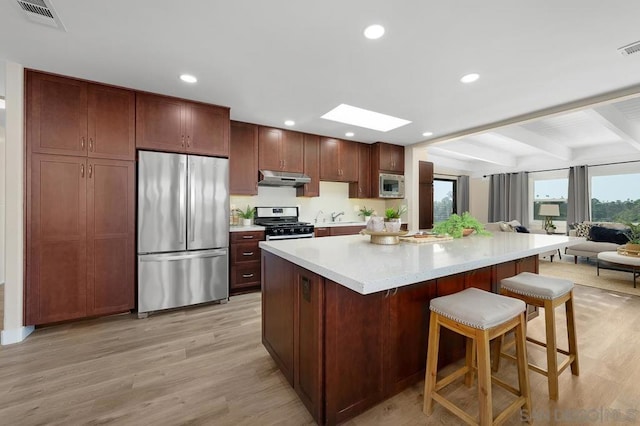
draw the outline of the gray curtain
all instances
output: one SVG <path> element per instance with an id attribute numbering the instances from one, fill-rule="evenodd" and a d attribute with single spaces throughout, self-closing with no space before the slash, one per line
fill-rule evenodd
<path id="1" fill-rule="evenodd" d="M 469 211 L 469 176 L 459 176 L 457 184 L 457 201 L 456 210 L 458 214 Z"/>
<path id="2" fill-rule="evenodd" d="M 586 166 L 577 166 L 571 167 L 569 171 L 568 186 L 567 225 L 588 220 L 590 217 L 590 199 L 589 192 L 588 167 Z"/>
<path id="3" fill-rule="evenodd" d="M 527 226 L 529 221 L 528 190 L 528 174 L 525 172 L 491 175 L 490 180 L 489 207 L 488 218 L 490 222 L 518 220 L 522 225 Z"/>

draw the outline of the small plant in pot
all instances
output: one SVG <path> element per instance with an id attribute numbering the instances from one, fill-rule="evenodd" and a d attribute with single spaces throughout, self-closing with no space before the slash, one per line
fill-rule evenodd
<path id="1" fill-rule="evenodd" d="M 479 235 L 491 235 L 491 233 L 485 230 L 483 225 L 475 218 L 468 213 L 470 212 L 465 212 L 461 215 L 453 214 L 446 220 L 438 223 L 434 226 L 433 231 L 438 234 L 448 234 L 455 238 L 460 238 L 469 235 L 474 232 Z"/>
<path id="2" fill-rule="evenodd" d="M 237 210 L 238 214 L 242 219 L 242 225 L 245 226 L 250 226 L 255 213 L 254 209 L 247 205 L 247 207 L 245 210 L 239 209 Z"/>
<path id="3" fill-rule="evenodd" d="M 364 222 L 368 222 L 370 218 L 376 212 L 372 209 L 369 209 L 364 206 L 358 210 L 358 216 L 360 216 L 363 218 Z"/>
<path id="4" fill-rule="evenodd" d="M 625 232 L 625 234 L 629 241 L 626 245 L 627 250 L 636 252 L 640 254 L 640 223 L 634 224 L 629 222 L 624 225 L 629 226 L 629 230 Z"/>
<path id="5" fill-rule="evenodd" d="M 385 211 L 385 230 L 388 232 L 399 232 L 401 225 L 401 216 L 407 212 L 407 207 L 403 205 L 393 208 L 387 208 Z"/>

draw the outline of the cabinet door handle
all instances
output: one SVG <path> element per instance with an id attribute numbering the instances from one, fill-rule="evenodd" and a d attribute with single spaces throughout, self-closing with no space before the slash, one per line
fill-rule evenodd
<path id="1" fill-rule="evenodd" d="M 241 237 L 244 239 L 252 239 L 255 237 L 252 235 L 246 235 Z"/>
<path id="2" fill-rule="evenodd" d="M 81 137 L 81 149 L 84 150 L 85 146 L 85 137 Z"/>
<path id="3" fill-rule="evenodd" d="M 89 138 L 89 150 L 92 151 L 93 151 L 93 142 L 92 138 Z"/>
<path id="4" fill-rule="evenodd" d="M 245 278 L 250 278 L 254 276 L 254 274 L 252 273 L 248 274 L 243 274 L 242 277 Z"/>
<path id="5" fill-rule="evenodd" d="M 81 168 L 80 166 L 81 172 L 81 177 L 84 177 L 85 173 L 84 164 L 81 164 Z"/>
<path id="6" fill-rule="evenodd" d="M 188 134 L 187 139 L 187 147 L 190 147 L 190 137 Z"/>
<path id="7" fill-rule="evenodd" d="M 89 165 L 89 178 L 93 177 L 92 176 L 92 165 Z"/>
<path id="8" fill-rule="evenodd" d="M 185 139 L 184 135 L 181 135 L 181 146 L 183 147 L 185 146 L 185 142 L 184 138 Z"/>
<path id="9" fill-rule="evenodd" d="M 243 256 L 251 256 L 255 253 L 253 252 L 243 252 Z"/>

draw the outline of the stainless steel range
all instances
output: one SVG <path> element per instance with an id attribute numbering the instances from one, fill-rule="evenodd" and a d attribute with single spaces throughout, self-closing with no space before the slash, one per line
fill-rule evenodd
<path id="1" fill-rule="evenodd" d="M 304 222 L 299 222 L 298 216 L 299 212 L 297 207 L 256 207 L 256 212 L 254 221 L 255 225 L 265 226 L 265 230 L 266 240 L 280 240 L 287 239 L 310 238 L 314 238 L 314 225 Z"/>

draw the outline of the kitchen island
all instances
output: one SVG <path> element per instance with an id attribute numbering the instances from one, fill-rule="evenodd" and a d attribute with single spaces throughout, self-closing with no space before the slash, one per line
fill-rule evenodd
<path id="1" fill-rule="evenodd" d="M 579 243 L 581 238 L 532 234 L 498 233 L 488 237 L 473 236 L 451 241 L 423 244 L 402 243 L 390 246 L 370 244 L 368 236 L 353 236 L 261 242 L 262 256 L 262 342 L 318 424 L 336 424 L 351 418 L 392 395 L 423 379 L 429 322 L 429 302 L 432 298 L 458 292 L 470 286 L 496 292 L 499 280 L 526 271 L 538 273 L 538 254 Z M 444 331 L 441 338 L 439 363 L 447 364 L 461 357 L 465 351 L 462 337 Z"/>

